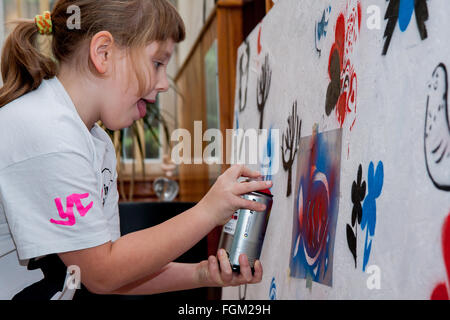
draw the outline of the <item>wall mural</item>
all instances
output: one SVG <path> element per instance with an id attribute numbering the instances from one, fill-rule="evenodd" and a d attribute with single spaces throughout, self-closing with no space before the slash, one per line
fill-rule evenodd
<path id="1" fill-rule="evenodd" d="M 235 127 L 243 130 L 252 129 L 257 138 L 259 163 L 247 165 L 274 182 L 271 189 L 274 199 L 261 256 L 264 274 L 262 283 L 234 288 L 223 288 L 223 299 L 450 299 L 450 111 L 448 97 L 450 46 L 448 40 L 450 1 L 444 0 L 332 0 L 284 0 L 278 2 L 242 44 L 238 52 L 235 99 Z M 242 139 L 234 144 L 231 152 L 240 159 L 250 159 L 252 142 Z M 380 28 L 369 28 L 367 20 L 374 11 L 369 6 L 378 6 Z"/>

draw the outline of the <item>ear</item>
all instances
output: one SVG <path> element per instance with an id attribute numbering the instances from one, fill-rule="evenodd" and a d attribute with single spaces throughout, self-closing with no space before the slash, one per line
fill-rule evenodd
<path id="1" fill-rule="evenodd" d="M 101 31 L 94 35 L 90 43 L 90 58 L 97 71 L 101 74 L 105 74 L 112 62 L 112 56 L 114 41 L 114 39 L 110 32 L 106 31 Z"/>

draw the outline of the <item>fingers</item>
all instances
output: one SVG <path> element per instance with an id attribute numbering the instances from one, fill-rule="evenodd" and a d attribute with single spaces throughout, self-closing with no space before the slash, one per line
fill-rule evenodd
<path id="1" fill-rule="evenodd" d="M 211 280 L 215 283 L 220 286 L 223 286 L 223 282 L 220 275 L 219 265 L 216 257 L 212 256 L 211 255 L 208 259 L 208 269 Z"/>
<path id="2" fill-rule="evenodd" d="M 254 266 L 254 271 L 255 271 L 253 275 L 253 279 L 252 279 L 251 283 L 258 283 L 262 281 L 262 279 L 263 271 L 261 262 L 258 260 L 256 260 Z"/>
<path id="3" fill-rule="evenodd" d="M 248 209 L 248 210 L 260 212 L 266 210 L 266 205 L 256 201 L 247 200 L 242 198 L 239 198 L 237 201 L 237 205 L 239 209 Z"/>
<path id="4" fill-rule="evenodd" d="M 250 170 L 250 169 L 243 165 L 234 165 L 229 169 L 231 177 L 236 180 L 241 176 L 251 178 L 256 178 L 254 179 L 261 177 L 261 173 L 257 171 Z"/>
<path id="5" fill-rule="evenodd" d="M 218 258 L 220 266 L 221 273 L 221 277 L 222 281 L 226 284 L 231 282 L 233 277 L 233 273 L 231 267 L 226 251 L 224 249 L 220 249 L 218 252 Z"/>
<path id="6" fill-rule="evenodd" d="M 253 277 L 250 265 L 247 257 L 245 254 L 241 254 L 239 257 L 240 269 L 240 275 L 243 279 L 245 284 L 246 283 L 250 283 L 252 281 Z"/>
<path id="7" fill-rule="evenodd" d="M 254 268 L 254 274 L 252 274 L 251 266 L 250 266 L 247 255 L 243 254 L 239 255 L 240 272 L 239 274 L 233 273 L 226 251 L 223 248 L 218 251 L 217 257 L 211 256 L 208 259 L 208 269 L 211 281 L 222 287 L 227 286 L 236 286 L 244 284 L 253 284 L 261 282 L 263 273 L 262 266 L 259 260 L 255 261 Z"/>
<path id="8" fill-rule="evenodd" d="M 241 254 L 239 258 L 240 268 L 240 274 L 238 277 L 238 285 L 247 284 L 245 283 L 255 284 L 261 282 L 262 280 L 263 271 L 261 262 L 258 260 L 255 261 L 254 266 L 254 274 L 252 274 L 252 271 L 246 255 L 245 254 Z"/>
<path id="9" fill-rule="evenodd" d="M 236 183 L 235 189 L 234 189 L 237 195 L 242 195 L 250 192 L 263 190 L 271 187 L 272 185 L 272 181 L 251 181 L 249 182 L 245 182 L 237 184 Z"/>

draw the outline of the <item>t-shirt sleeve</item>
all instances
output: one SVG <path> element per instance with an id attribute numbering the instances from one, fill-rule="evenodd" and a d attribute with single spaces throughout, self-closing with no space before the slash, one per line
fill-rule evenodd
<path id="1" fill-rule="evenodd" d="M 109 223 L 109 228 L 113 242 L 120 238 L 121 235 L 120 230 L 119 200 L 120 196 L 119 195 L 117 184 L 118 175 L 115 169 L 112 179 L 108 174 L 104 174 L 103 179 L 103 211 Z M 114 161 L 112 168 L 115 168 L 116 165 Z"/>
<path id="2" fill-rule="evenodd" d="M 19 255 L 20 259 L 28 259 L 54 253 L 59 253 L 84 249 L 101 245 L 112 240 L 103 210 L 101 194 L 102 185 L 88 159 L 82 155 L 72 152 L 66 153 L 53 153 L 19 162 L 0 171 L 0 195 L 9 227 Z"/>

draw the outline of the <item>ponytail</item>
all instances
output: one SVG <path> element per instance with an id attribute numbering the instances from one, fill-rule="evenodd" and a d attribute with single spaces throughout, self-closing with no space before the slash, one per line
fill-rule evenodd
<path id="1" fill-rule="evenodd" d="M 131 53 L 136 52 L 154 41 L 164 41 L 171 39 L 176 43 L 183 41 L 185 37 L 185 28 L 183 20 L 174 7 L 168 0 L 101 0 L 58 0 L 54 6 L 52 12 L 39 17 L 39 21 L 29 20 L 20 20 L 14 30 L 7 39 L 2 52 L 1 71 L 4 85 L 0 90 L 0 108 L 25 94 L 38 88 L 44 79 L 50 79 L 57 75 L 59 65 L 72 61 L 76 61 L 81 70 L 89 70 L 89 52 L 83 44 L 90 40 L 96 33 L 106 30 L 112 34 L 118 47 L 130 49 Z M 51 32 L 52 39 L 51 52 L 53 59 L 42 54 L 38 47 L 38 36 L 41 32 L 46 35 Z M 81 25 L 75 29 L 68 28 L 67 23 L 73 6 L 79 7 Z M 144 77 L 137 71 L 137 76 L 141 87 Z M 136 64 L 135 70 L 139 69 Z"/>
<path id="2" fill-rule="evenodd" d="M 38 88 L 44 79 L 50 79 L 57 75 L 57 64 L 49 57 L 47 57 L 40 52 L 37 45 L 37 36 L 39 32 L 34 20 L 21 20 L 5 42 L 1 58 L 1 70 L 3 85 L 0 89 L 0 108 L 25 94 Z"/>

